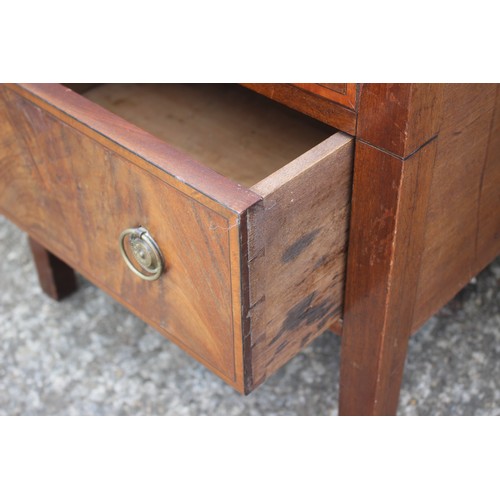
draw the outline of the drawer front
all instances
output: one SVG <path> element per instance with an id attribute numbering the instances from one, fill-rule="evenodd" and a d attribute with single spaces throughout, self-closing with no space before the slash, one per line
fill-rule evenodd
<path id="1" fill-rule="evenodd" d="M 135 313 L 181 346 L 234 386 L 241 388 L 242 358 L 240 308 L 240 288 L 231 284 L 240 282 L 239 214 L 183 184 L 173 185 L 172 179 L 158 168 L 152 168 L 120 147 L 103 144 L 93 137 L 90 129 L 78 130 L 28 98 L 4 87 L 0 101 L 0 210 L 47 248 L 124 304 Z M 123 230 L 139 226 L 147 228 L 156 241 L 165 258 L 166 272 L 156 281 L 143 281 L 128 269 L 120 254 L 119 237 Z"/>
<path id="2" fill-rule="evenodd" d="M 356 84 L 318 84 L 314 83 L 300 84 L 241 83 L 246 87 L 284 105 L 316 119 L 348 134 L 355 135 L 357 122 L 356 101 Z"/>
<path id="3" fill-rule="evenodd" d="M 356 105 L 356 84 L 340 83 L 332 84 L 334 83 L 294 83 L 295 86 L 334 102 L 341 104 L 351 109 L 355 109 Z"/>

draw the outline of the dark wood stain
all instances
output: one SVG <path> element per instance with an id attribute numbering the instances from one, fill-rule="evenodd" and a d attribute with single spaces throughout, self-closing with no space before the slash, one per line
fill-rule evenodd
<path id="1" fill-rule="evenodd" d="M 330 261 L 328 260 L 331 260 L 329 255 L 323 255 L 315 262 L 312 269 L 314 271 L 322 267 Z"/>
<path id="2" fill-rule="evenodd" d="M 325 316 L 318 324 L 318 329 L 321 330 L 329 325 L 333 320 L 333 318 L 338 317 L 341 311 L 340 312 L 341 307 L 336 307 L 327 314 Z"/>
<path id="3" fill-rule="evenodd" d="M 312 331 L 314 332 L 309 332 L 301 341 L 300 345 L 301 349 L 306 346 L 315 334 L 316 332 Z"/>
<path id="4" fill-rule="evenodd" d="M 313 292 L 301 301 L 289 311 L 278 333 L 271 341 L 269 345 L 275 344 L 286 332 L 295 330 L 301 326 L 302 324 L 309 325 L 321 320 L 330 312 L 331 305 L 328 301 L 324 301 L 316 305 L 312 305 L 316 293 Z"/>
<path id="5" fill-rule="evenodd" d="M 280 352 L 288 346 L 289 342 L 286 340 L 285 340 L 278 346 L 275 352 L 276 352 L 276 354 Z"/>
<path id="6" fill-rule="evenodd" d="M 253 188 L 263 199 L 262 206 L 256 205 L 250 210 L 249 255 L 251 304 L 258 304 L 251 308 L 252 365 L 254 386 L 272 374 L 300 351 L 302 339 L 314 331 L 314 338 L 324 332 L 316 326 L 328 314 L 335 309 L 340 313 L 343 303 L 346 237 L 348 230 L 349 203 L 352 183 L 352 168 L 353 140 L 342 134 L 336 134 L 297 160 L 293 169 L 276 173 L 273 182 L 263 181 Z M 315 230 L 319 231 L 307 247 L 307 239 L 297 244 L 302 238 Z M 314 271 L 313 266 L 322 256 L 326 256 L 320 267 Z M 285 339 L 289 342 L 280 352 L 275 351 Z M 284 252 L 291 260 L 284 262 Z M 334 323 L 336 318 L 332 318 L 329 323 Z M 299 255 L 294 259 L 290 257 L 295 254 Z"/>
<path id="7" fill-rule="evenodd" d="M 282 261 L 285 263 L 295 260 L 301 253 L 309 247 L 314 240 L 317 235 L 321 230 L 317 229 L 303 236 L 294 243 L 287 248 L 283 254 Z"/>

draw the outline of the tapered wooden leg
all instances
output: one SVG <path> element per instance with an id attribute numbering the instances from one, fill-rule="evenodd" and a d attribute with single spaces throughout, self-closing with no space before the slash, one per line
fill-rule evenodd
<path id="1" fill-rule="evenodd" d="M 46 294 L 55 300 L 61 300 L 74 292 L 77 288 L 76 276 L 74 270 L 69 266 L 47 250 L 37 242 L 29 237 L 29 243 L 37 272 L 41 288 Z"/>
<path id="2" fill-rule="evenodd" d="M 339 414 L 344 415 L 392 415 L 396 414 L 409 337 L 411 333 L 426 229 L 430 190 L 442 114 L 443 86 L 434 84 L 365 84 L 360 87 L 354 170 L 341 354 Z"/>
<path id="3" fill-rule="evenodd" d="M 425 223 L 436 145 L 435 139 L 407 159 L 400 158 L 360 142 L 356 146 L 351 222 L 341 354 L 340 395 L 340 415 L 391 415 L 396 414 L 409 336 L 411 331 L 421 257 L 424 246 Z"/>

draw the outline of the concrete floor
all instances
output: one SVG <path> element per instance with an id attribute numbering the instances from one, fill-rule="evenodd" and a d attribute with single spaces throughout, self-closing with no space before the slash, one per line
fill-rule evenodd
<path id="1" fill-rule="evenodd" d="M 80 291 L 59 304 L 40 292 L 24 234 L 0 216 L 0 269 L 2 280 L 0 291 L 0 415 L 335 415 L 337 410 L 340 339 L 331 333 L 325 333 L 250 396 L 241 396 L 105 294 L 82 279 Z M 499 258 L 435 317 L 431 318 L 411 340 L 401 395 L 399 414 L 404 415 L 500 415 L 500 260 Z"/>

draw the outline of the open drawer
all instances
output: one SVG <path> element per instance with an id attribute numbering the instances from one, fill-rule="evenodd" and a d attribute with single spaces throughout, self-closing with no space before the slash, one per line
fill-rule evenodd
<path id="1" fill-rule="evenodd" d="M 59 84 L 0 85 L 0 211 L 45 247 L 89 279 L 241 392 L 250 392 L 341 316 L 343 295 L 353 153 L 353 139 L 237 85 L 106 85 L 90 88 L 83 96 Z M 143 280 L 129 266 L 150 277 L 140 261 L 152 249 L 135 247 L 142 236 L 136 232 L 130 238 L 124 230 L 144 227 L 154 241 L 162 272 L 156 280 Z"/>

